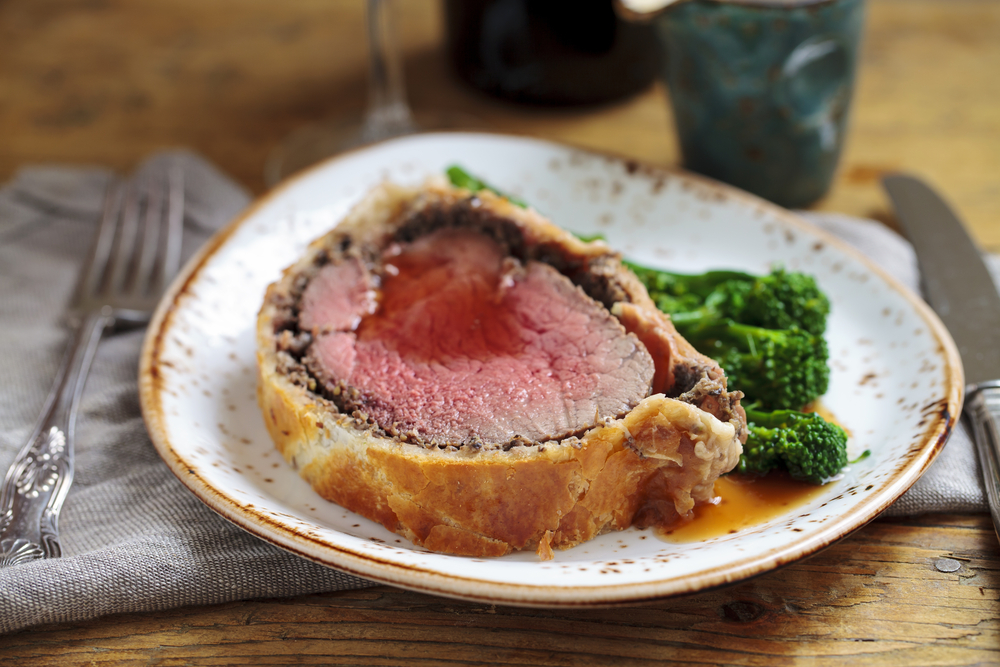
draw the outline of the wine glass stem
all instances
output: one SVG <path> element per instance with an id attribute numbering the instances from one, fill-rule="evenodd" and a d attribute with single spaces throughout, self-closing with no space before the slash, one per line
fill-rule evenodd
<path id="1" fill-rule="evenodd" d="M 417 128 L 406 99 L 403 70 L 393 33 L 391 0 L 367 0 L 366 19 L 369 41 L 369 104 L 362 131 L 362 139 L 364 143 L 415 132 Z"/>

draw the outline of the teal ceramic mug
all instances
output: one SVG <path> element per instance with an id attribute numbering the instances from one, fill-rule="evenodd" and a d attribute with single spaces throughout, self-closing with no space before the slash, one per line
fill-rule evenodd
<path id="1" fill-rule="evenodd" d="M 675 118 L 684 165 L 689 169 L 732 184 L 787 207 L 803 207 L 822 197 L 829 189 L 843 146 L 856 72 L 864 9 L 863 0 L 694 0 L 672 3 L 652 20 L 663 54 L 663 72 Z"/>

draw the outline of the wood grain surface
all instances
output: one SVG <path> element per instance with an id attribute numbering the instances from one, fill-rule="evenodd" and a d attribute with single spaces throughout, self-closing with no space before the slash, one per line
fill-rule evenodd
<path id="1" fill-rule="evenodd" d="M 728 588 L 642 606 L 608 609 L 522 609 L 462 602 L 384 587 L 287 599 L 258 600 L 156 613 L 114 616 L 86 623 L 42 627 L 0 638 L 0 664 L 77 665 L 369 664 L 374 665 L 598 665 L 625 664 L 786 665 L 805 660 L 834 665 L 1000 665 L 1000 620 L 998 616 L 1000 556 L 988 516 L 929 515 L 918 519 L 879 520 L 808 560 Z M 961 565 L 956 572 L 941 572 L 935 564 L 949 558 Z"/>
<path id="2" fill-rule="evenodd" d="M 683 664 L 783 665 L 788 664 L 943 665 L 1000 664 L 1000 549 L 988 515 L 930 516 L 908 519 L 880 519 L 810 559 L 732 587 L 644 606 L 603 610 L 537 610 L 482 606 L 382 587 L 344 593 L 236 603 L 99 619 L 85 623 L 34 628 L 0 638 L 0 665 L 481 664 L 528 665 Z M 24 165 L 49 162 L 98 164 L 126 171 L 155 149 L 181 146 L 199 151 L 256 193 L 264 192 L 263 165 L 267 156 L 291 131 L 308 123 L 357 119 L 365 106 L 366 60 L 361 0 L 7 0 L 0 2 L 0 179 L 6 180 Z M 886 171 L 909 170 L 930 178 L 954 204 L 984 248 L 1000 252 L 1000 1 L 996 0 L 870 0 L 861 70 L 846 151 L 834 188 L 815 208 L 894 222 L 878 180 Z M 447 110 L 473 116 L 478 127 L 551 139 L 669 166 L 679 163 L 668 100 L 660 84 L 622 103 L 589 109 L 555 110 L 506 105 L 466 89 L 452 77 L 441 49 L 442 23 L 437 0 L 398 2 L 397 24 L 412 104 L 418 111 Z M 940 571 L 935 564 L 944 557 L 960 563 L 957 572 Z"/>

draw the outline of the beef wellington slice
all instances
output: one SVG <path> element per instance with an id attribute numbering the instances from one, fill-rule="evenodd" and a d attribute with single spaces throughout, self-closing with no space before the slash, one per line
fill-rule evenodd
<path id="1" fill-rule="evenodd" d="M 715 362 L 695 351 L 651 301 L 643 286 L 604 242 L 583 242 L 537 214 L 489 193 L 471 193 L 434 180 L 417 189 L 384 184 L 372 191 L 331 231 L 311 244 L 306 254 L 269 287 L 258 320 L 259 401 L 269 432 L 285 458 L 321 496 L 372 520 L 430 550 L 482 558 L 530 548 L 544 558 L 610 530 L 666 524 L 689 514 L 696 503 L 712 501 L 716 478 L 736 466 L 747 429 L 739 392 L 728 392 L 725 375 Z"/>

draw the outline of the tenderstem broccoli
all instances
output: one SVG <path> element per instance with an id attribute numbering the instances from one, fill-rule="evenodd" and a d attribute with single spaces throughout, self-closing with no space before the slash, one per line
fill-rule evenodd
<path id="1" fill-rule="evenodd" d="M 731 319 L 739 323 L 774 329 L 785 329 L 795 326 L 814 335 L 823 335 L 830 306 L 828 298 L 819 288 L 814 278 L 807 274 L 775 268 L 768 275 L 760 276 L 738 271 L 715 270 L 699 274 L 683 274 L 653 269 L 626 262 L 627 266 L 639 277 L 660 309 L 672 315 L 700 310 L 717 319 Z"/>
<path id="2" fill-rule="evenodd" d="M 830 303 L 811 276 L 777 268 L 764 277 L 733 271 L 713 271 L 692 275 L 667 272 L 629 264 L 659 308 L 670 315 L 679 333 L 699 351 L 715 359 L 726 372 L 730 387 L 744 391 L 748 404 L 748 438 L 735 472 L 764 473 L 774 469 L 786 469 L 793 478 L 821 484 L 840 472 L 847 463 L 847 437 L 844 430 L 815 413 L 804 413 L 799 410 L 825 393 L 829 384 L 828 348 L 824 336 Z"/>
<path id="3" fill-rule="evenodd" d="M 847 434 L 841 427 L 825 420 L 818 413 L 806 413 L 790 410 L 767 412 L 747 409 L 748 437 L 735 472 L 762 474 L 775 469 L 786 469 L 792 478 L 818 484 L 822 484 L 838 474 L 847 464 Z"/>
<path id="4" fill-rule="evenodd" d="M 743 391 L 749 401 L 769 410 L 801 408 L 826 392 L 829 384 L 828 349 L 824 336 L 830 303 L 811 276 L 778 268 L 763 277 L 736 271 L 711 271 L 700 274 L 679 274 L 629 264 L 659 308 L 670 315 L 680 334 L 702 353 L 715 359 L 727 373 L 730 386 Z"/>

